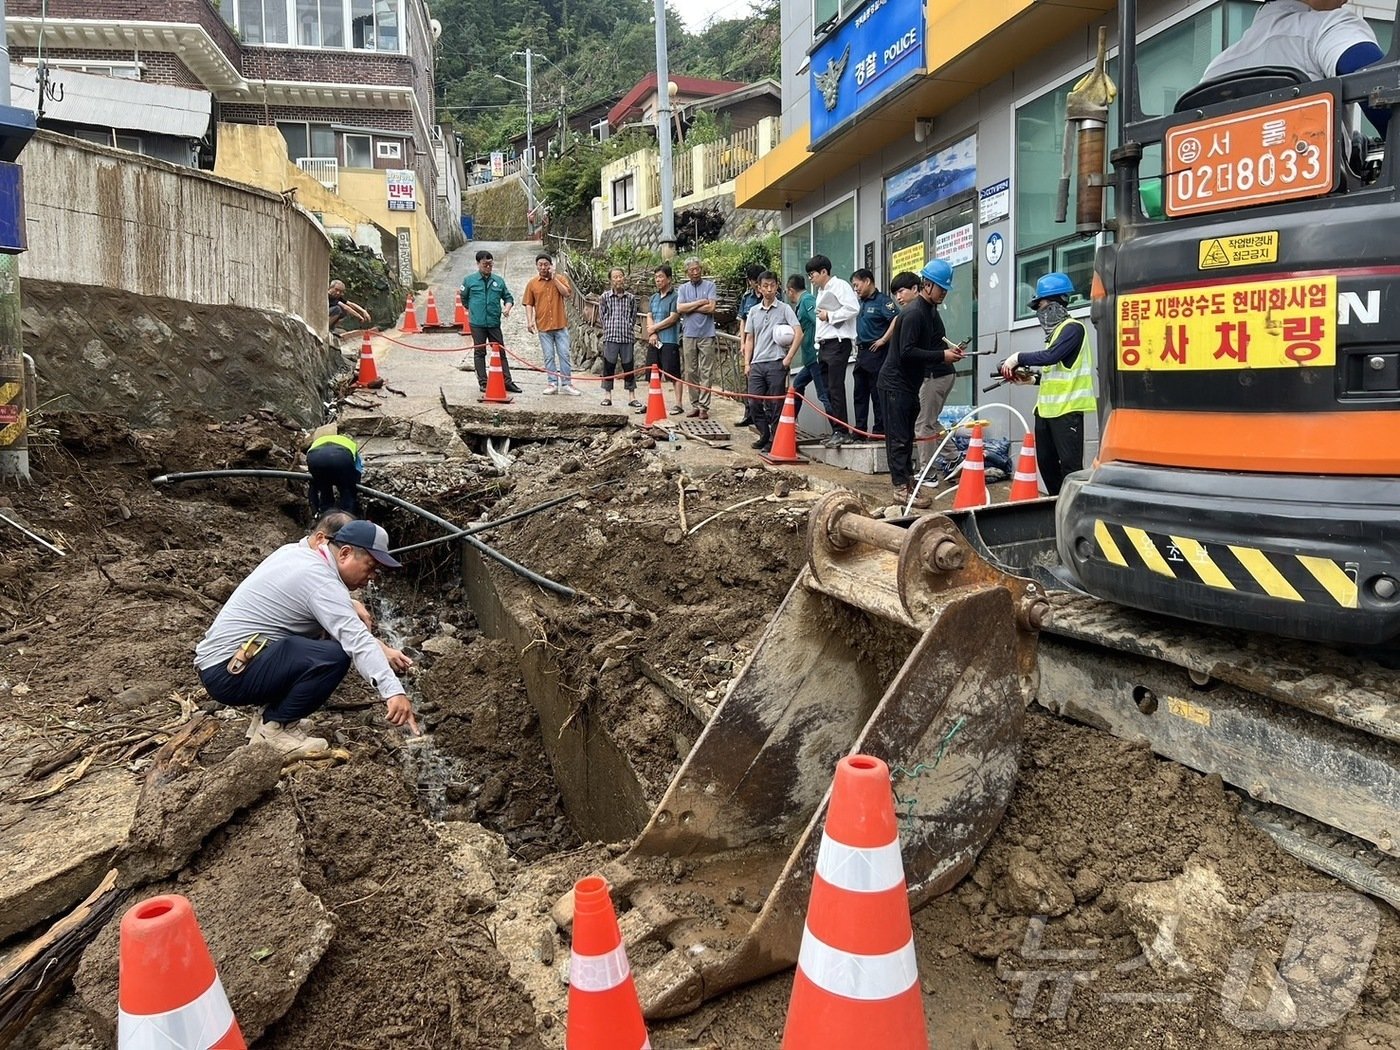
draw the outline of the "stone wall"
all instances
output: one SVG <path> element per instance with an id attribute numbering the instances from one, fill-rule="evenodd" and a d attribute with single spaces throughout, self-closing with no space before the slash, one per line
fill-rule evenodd
<path id="1" fill-rule="evenodd" d="M 696 208 L 717 208 L 726 218 L 720 238 L 728 240 L 751 240 L 781 230 L 782 217 L 779 211 L 736 209 L 733 194 L 729 193 L 702 201 L 689 207 Z M 601 233 L 598 247 L 606 248 L 616 244 L 629 244 L 644 251 L 657 252 L 660 246 L 660 218 L 654 216 L 639 219 L 633 222 L 615 226 Z"/>
<path id="2" fill-rule="evenodd" d="M 311 423 L 321 421 L 326 384 L 341 360 L 326 344 L 330 241 L 312 215 L 280 196 L 186 168 L 40 131 L 22 154 L 30 250 L 21 258 L 24 346 L 38 364 L 40 403 L 71 410 L 114 412 L 140 425 L 165 425 L 179 418 L 235 418 L 262 407 Z"/>
<path id="3" fill-rule="evenodd" d="M 528 203 L 523 183 L 518 173 L 488 184 L 468 187 L 463 195 L 462 214 L 472 216 L 474 227 L 473 236 L 475 240 L 499 241 L 528 239 L 527 215 Z"/>
<path id="4" fill-rule="evenodd" d="M 262 408 L 290 416 L 306 427 L 320 424 L 332 375 L 343 366 L 341 354 L 296 319 L 266 311 L 234 306 L 213 306 L 101 288 L 26 278 L 22 280 L 23 348 L 36 359 L 39 404 L 57 409 L 112 413 L 141 426 L 168 426 L 178 422 L 235 419 Z"/>

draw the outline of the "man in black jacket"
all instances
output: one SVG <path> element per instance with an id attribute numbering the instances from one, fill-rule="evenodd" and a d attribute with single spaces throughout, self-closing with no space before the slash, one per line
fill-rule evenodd
<path id="1" fill-rule="evenodd" d="M 964 358 L 962 349 L 945 344 L 945 328 L 937 310 L 952 285 L 952 267 L 944 260 L 934 259 L 917 275 L 907 271 L 897 275 L 889 286 L 902 310 L 876 384 L 883 408 L 887 457 L 896 501 L 902 504 L 910 501 L 921 510 L 931 505 L 931 500 L 912 491 L 914 426 L 919 409 L 919 391 L 925 377 L 952 374 L 956 363 Z"/>

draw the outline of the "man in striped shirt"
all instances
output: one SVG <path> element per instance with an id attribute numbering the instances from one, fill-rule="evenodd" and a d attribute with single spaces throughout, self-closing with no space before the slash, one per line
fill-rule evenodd
<path id="1" fill-rule="evenodd" d="M 638 312 L 638 299 L 626 286 L 626 274 L 621 268 L 613 268 L 609 274 L 610 286 L 601 296 L 599 302 L 599 317 L 602 328 L 602 351 L 604 363 L 602 386 L 603 394 L 601 404 L 610 407 L 614 382 L 613 376 L 621 363 L 624 386 L 629 396 L 629 407 L 638 408 L 642 406 L 636 398 L 636 377 L 634 370 L 635 323 Z"/>

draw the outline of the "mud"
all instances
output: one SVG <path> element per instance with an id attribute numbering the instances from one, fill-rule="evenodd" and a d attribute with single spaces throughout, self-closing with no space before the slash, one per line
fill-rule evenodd
<path id="1" fill-rule="evenodd" d="M 295 769 L 201 843 L 180 843 L 172 859 L 194 850 L 176 876 L 139 887 L 140 894 L 169 889 L 192 896 L 244 1028 L 260 1047 L 561 1047 L 567 947 L 547 915 L 556 897 L 616 851 L 580 841 L 565 814 L 515 649 L 483 634 L 466 603 L 456 555 L 445 546 L 416 553 L 401 580 L 371 595 L 384 630 L 419 662 L 413 686 L 429 739 L 414 744 L 384 722 L 378 702 L 352 674 L 316 726 L 353 755 L 345 766 Z M 933 1046 L 985 1050 L 1085 1047 L 1337 1048 L 1400 1045 L 1400 1008 L 1391 1004 L 1400 957 L 1395 916 L 1286 857 L 1236 815 L 1235 797 L 1219 784 L 1098 733 L 1033 711 L 1019 784 L 1004 822 L 968 879 L 914 916 L 915 942 Z M 154 474 L 219 466 L 290 466 L 296 426 L 271 415 L 156 432 L 97 417 L 50 417 L 33 441 L 36 484 L 1 494 L 28 524 L 73 553 L 61 560 L 9 534 L 0 548 L 0 845 L 43 805 L 17 801 L 72 774 L 76 761 L 32 781 L 24 774 L 40 759 L 103 745 L 87 774 L 141 781 L 158 732 L 204 704 L 189 653 L 219 604 L 260 557 L 304 528 L 303 494 L 284 482 L 227 481 L 154 489 Z M 690 477 L 635 435 L 606 434 L 587 443 L 526 445 L 506 486 L 479 460 L 388 468 L 377 483 L 462 524 L 572 491 L 569 503 L 488 535 L 506 553 L 583 592 L 571 605 L 522 589 L 580 714 L 618 735 L 649 795 L 659 794 L 702 725 L 695 712 L 722 696 L 798 571 L 808 501 L 798 491 L 773 500 L 774 472 L 720 467 Z M 779 1043 L 792 978 L 785 973 L 724 996 L 687 1017 L 651 1027 L 659 1047 L 771 1047 Z M 108 1045 L 115 957 L 111 927 L 90 948 L 77 981 L 14 1045 L 50 1050 Z M 214 709 L 220 732 L 199 756 L 206 771 L 242 745 L 243 716 Z M 374 508 L 397 543 L 427 539 L 438 530 Z M 683 489 L 687 527 L 755 496 L 686 537 L 679 517 Z"/>

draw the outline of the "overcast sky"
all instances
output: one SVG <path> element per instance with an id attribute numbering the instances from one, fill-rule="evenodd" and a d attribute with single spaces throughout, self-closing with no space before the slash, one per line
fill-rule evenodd
<path id="1" fill-rule="evenodd" d="M 669 7 L 678 15 L 689 31 L 695 32 L 701 29 L 716 15 L 720 21 L 744 17 L 750 10 L 751 0 L 670 0 Z"/>

